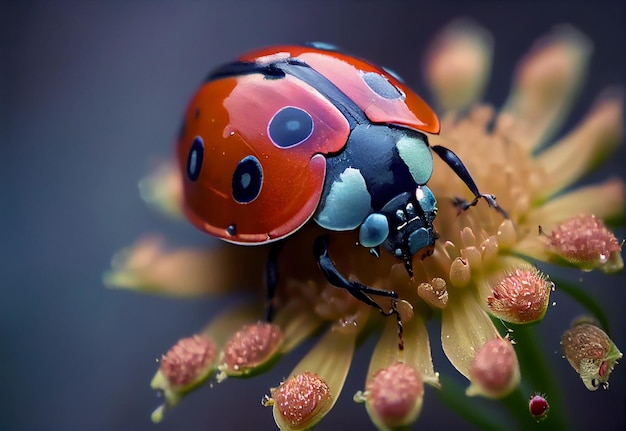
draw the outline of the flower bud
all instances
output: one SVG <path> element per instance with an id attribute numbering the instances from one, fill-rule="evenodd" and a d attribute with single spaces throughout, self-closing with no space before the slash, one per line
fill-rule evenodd
<path id="1" fill-rule="evenodd" d="M 421 411 L 423 400 L 424 389 L 421 376 L 415 369 L 401 362 L 396 363 L 375 373 L 367 383 L 365 395 L 366 408 L 373 422 L 382 430 L 394 429 L 404 427 L 414 422 Z"/>
<path id="2" fill-rule="evenodd" d="M 151 383 L 151 387 L 164 395 L 165 403 L 157 408 L 152 415 L 152 422 L 160 422 L 166 408 L 175 406 L 183 396 L 204 382 L 210 375 L 213 370 L 217 355 L 217 350 L 214 340 L 204 335 L 195 335 L 191 337 L 182 339 L 162 357 L 160 366 Z"/>
<path id="3" fill-rule="evenodd" d="M 511 343 L 508 339 L 499 338 L 495 338 L 483 345 L 476 353 L 472 364 L 469 371 L 471 383 L 466 392 L 467 396 L 482 395 L 491 398 L 500 398 L 506 395 L 517 386 L 520 380 L 519 366 L 515 352 Z"/>
<path id="4" fill-rule="evenodd" d="M 570 263 L 588 271 L 598 268 L 606 272 L 613 272 L 622 268 L 623 264 L 620 253 L 621 247 L 616 238 L 606 227 L 601 219 L 597 218 L 593 215 L 580 215 L 562 222 L 547 238 L 550 251 Z"/>
<path id="5" fill-rule="evenodd" d="M 540 271 L 533 267 L 519 267 L 509 272 L 493 287 L 492 295 L 487 298 L 487 304 L 493 315 L 507 322 L 519 324 L 530 323 L 542 319 L 547 309 L 550 293 L 554 286 Z"/>
<path id="6" fill-rule="evenodd" d="M 550 407 L 545 396 L 540 394 L 536 394 L 530 397 L 529 404 L 529 411 L 533 418 L 538 422 L 542 421 L 546 419 Z"/>
<path id="7" fill-rule="evenodd" d="M 265 322 L 259 322 L 255 324 L 246 325 L 232 336 L 226 344 L 223 350 L 220 368 L 222 372 L 218 378 L 219 381 L 227 376 L 240 376 L 249 375 L 263 365 L 269 365 L 278 355 L 278 350 L 283 339 L 283 335 L 279 326 Z"/>
<path id="8" fill-rule="evenodd" d="M 277 388 L 271 389 L 271 397 L 265 404 L 274 406 L 274 416 L 276 422 L 282 430 L 303 430 L 308 429 L 324 416 L 332 404 L 330 386 L 317 375 L 309 372 L 305 372 L 287 379 Z"/>
<path id="9" fill-rule="evenodd" d="M 605 332 L 593 324 L 589 323 L 577 323 L 562 335 L 561 345 L 566 358 L 570 364 L 579 374 L 587 389 L 594 391 L 600 386 L 608 387 L 608 379 L 616 363 L 623 355 Z"/>
<path id="10" fill-rule="evenodd" d="M 160 371 L 173 387 L 180 389 L 193 385 L 207 377 L 207 375 L 211 369 L 216 357 L 216 347 L 214 342 L 206 336 L 199 335 L 195 335 L 191 337 L 182 339 L 163 356 L 161 360 Z"/>

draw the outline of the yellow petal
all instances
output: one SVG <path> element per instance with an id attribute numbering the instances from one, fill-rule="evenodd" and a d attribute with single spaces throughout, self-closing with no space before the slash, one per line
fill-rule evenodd
<path id="1" fill-rule="evenodd" d="M 442 310 L 442 322 L 441 337 L 443 350 L 450 361 L 459 372 L 469 379 L 469 372 L 476 353 L 485 343 L 500 336 L 493 323 L 472 291 L 464 289 L 465 290 L 455 290 L 455 295 L 450 295 L 448 306 Z"/>
<path id="2" fill-rule="evenodd" d="M 173 218 L 183 218 L 182 203 L 182 186 L 180 174 L 178 169 L 172 161 L 159 166 L 150 174 L 141 180 L 138 185 L 142 199 L 152 207 L 164 214 Z"/>
<path id="3" fill-rule="evenodd" d="M 482 93 L 491 68 L 493 52 L 493 40 L 491 35 L 487 30 L 468 20 L 459 20 L 453 22 L 444 28 L 431 44 L 425 63 L 425 78 L 436 99 L 438 108 L 442 110 L 459 110 L 467 107 L 478 99 Z"/>
<path id="4" fill-rule="evenodd" d="M 428 334 L 422 314 L 419 312 L 414 314 L 413 318 L 405 324 L 403 333 L 404 345 L 404 350 L 398 350 L 398 343 L 397 322 L 392 318 L 386 319 L 385 327 L 371 357 L 368 373 L 368 380 L 379 370 L 390 366 L 397 362 L 402 362 L 414 369 L 421 375 L 423 382 L 435 387 L 439 387 L 439 373 L 434 371 Z"/>
<path id="5" fill-rule="evenodd" d="M 184 297 L 206 294 L 221 294 L 230 292 L 238 288 L 258 289 L 261 285 L 266 250 L 262 247 L 241 247 L 225 244 L 211 249 L 185 248 L 167 250 L 161 238 L 153 236 L 140 239 L 134 245 L 119 252 L 112 258 L 112 268 L 103 277 L 104 284 L 109 287 L 122 288 L 160 294 Z"/>
<path id="6" fill-rule="evenodd" d="M 604 97 L 600 100 L 577 128 L 565 137 L 549 147 L 536 158 L 536 162 L 545 173 L 545 179 L 540 192 L 539 200 L 543 200 L 569 186 L 602 161 L 615 150 L 616 146 L 621 142 L 623 135 L 623 101 L 621 95 L 617 97 Z"/>
<path id="7" fill-rule="evenodd" d="M 535 237 L 539 225 L 546 231 L 551 231 L 560 222 L 581 213 L 592 214 L 601 219 L 611 221 L 621 221 L 624 215 L 625 195 L 624 183 L 621 179 L 613 178 L 603 183 L 575 189 L 550 200 L 539 207 L 532 210 L 528 215 L 524 223 L 532 229 L 529 237 Z M 518 245 L 516 249 L 520 250 Z"/>
<path id="8" fill-rule="evenodd" d="M 517 133 L 519 138 L 530 148 L 535 148 L 546 142 L 562 123 L 568 113 L 574 97 L 577 93 L 588 66 L 592 45 L 587 37 L 571 26 L 562 25 L 557 27 L 548 35 L 538 40 L 518 66 L 512 89 L 504 110 L 514 116 L 520 124 L 520 129 Z"/>
<path id="9" fill-rule="evenodd" d="M 307 416 L 296 415 L 291 406 L 286 403 L 276 402 L 271 397 L 265 405 L 272 405 L 275 421 L 281 430 L 300 430 L 309 429 L 322 419 L 332 408 L 341 393 L 354 353 L 356 337 L 359 331 L 337 331 L 331 329 L 301 361 L 294 369 L 290 375 L 278 388 L 272 389 L 272 394 L 283 392 L 284 385 L 288 385 L 296 391 L 299 384 L 306 386 L 305 391 L 313 399 L 303 399 L 302 396 L 298 397 L 298 402 L 310 407 L 313 402 L 316 408 L 307 410 Z M 280 398 L 288 400 L 294 394 L 285 394 Z"/>

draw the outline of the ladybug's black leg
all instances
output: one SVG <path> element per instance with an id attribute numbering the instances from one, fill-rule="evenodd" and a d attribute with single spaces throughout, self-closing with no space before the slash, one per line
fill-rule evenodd
<path id="1" fill-rule="evenodd" d="M 434 152 L 448 165 L 467 186 L 474 195 L 474 199 L 470 202 L 465 201 L 457 197 L 454 202 L 461 210 L 465 210 L 472 206 L 475 206 L 480 198 L 484 199 L 488 202 L 489 206 L 493 208 L 501 214 L 504 218 L 509 218 L 507 212 L 498 205 L 494 195 L 480 193 L 478 188 L 466 167 L 458 156 L 454 152 L 447 148 L 439 145 L 436 145 L 431 147 Z"/>
<path id="2" fill-rule="evenodd" d="M 279 279 L 278 262 L 278 256 L 284 245 L 284 241 L 280 241 L 272 244 L 267 258 L 265 269 L 265 278 L 266 300 L 265 321 L 271 322 L 274 310 L 274 304 L 273 304 Z"/>
<path id="3" fill-rule="evenodd" d="M 398 296 L 396 292 L 371 287 L 360 283 L 356 281 L 350 281 L 339 273 L 328 253 L 328 235 L 322 235 L 315 240 L 313 250 L 315 256 L 319 267 L 327 281 L 334 286 L 345 289 L 357 299 L 377 309 L 382 315 L 386 316 L 395 315 L 398 323 L 399 348 L 403 350 L 403 340 L 402 338 L 403 326 L 400 315 L 396 307 Z M 385 311 L 379 304 L 372 299 L 369 295 L 373 295 L 391 298 L 392 307 L 390 311 Z"/>

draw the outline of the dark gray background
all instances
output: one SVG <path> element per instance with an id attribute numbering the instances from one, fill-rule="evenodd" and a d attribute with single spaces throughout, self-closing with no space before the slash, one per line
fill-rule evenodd
<path id="1" fill-rule="evenodd" d="M 139 200 L 136 183 L 156 160 L 167 158 L 187 99 L 210 68 L 248 49 L 271 44 L 318 40 L 330 42 L 397 70 L 418 91 L 426 94 L 418 71 L 426 41 L 439 28 L 457 16 L 471 16 L 495 33 L 496 61 L 487 99 L 499 106 L 505 99 L 514 65 L 535 38 L 561 22 L 573 23 L 597 43 L 589 78 L 568 127 L 582 116 L 597 93 L 608 84 L 624 83 L 625 13 L 621 2 L 497 2 L 319 1 L 132 1 L 0 2 L 0 275 L 0 430 L 128 430 L 275 429 L 270 411 L 259 404 L 262 395 L 288 373 L 304 350 L 299 350 L 265 376 L 249 381 L 232 381 L 192 395 L 157 427 L 149 422 L 149 414 L 159 401 L 147 386 L 156 366 L 154 360 L 180 337 L 194 333 L 225 303 L 218 301 L 176 301 L 105 289 L 100 280 L 112 254 L 145 232 L 162 231 L 176 244 L 205 243 L 208 239 L 184 224 L 175 225 L 157 216 Z M 556 365 L 557 376 L 566 386 L 567 414 L 579 429 L 625 429 L 626 365 L 618 365 L 608 391 L 588 392 L 558 352 L 558 336 L 580 309 L 558 290 L 553 297 L 559 305 L 551 309 L 542 326 L 545 355 Z M 372 429 L 363 407 L 351 402 L 352 393 L 362 388 L 370 343 L 361 350 L 340 402 L 318 429 Z M 583 279 L 598 300 L 605 304 L 613 325 L 613 338 L 624 351 L 624 275 L 608 278 L 586 273 Z M 472 429 L 440 405 L 430 387 L 417 429 Z M 624 171 L 624 147 L 591 180 Z M 435 331 L 433 339 L 437 370 L 453 374 L 439 350 Z M 568 271 L 570 278 L 577 279 L 580 273 Z"/>

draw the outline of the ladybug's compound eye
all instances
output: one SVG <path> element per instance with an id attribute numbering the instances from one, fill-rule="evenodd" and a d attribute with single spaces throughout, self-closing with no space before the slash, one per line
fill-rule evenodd
<path id="1" fill-rule="evenodd" d="M 371 248 L 376 247 L 383 243 L 387 238 L 389 234 L 389 225 L 387 219 L 383 214 L 377 213 L 373 213 L 368 216 L 360 226 L 359 237 L 359 241 L 362 246 Z"/>
<path id="2" fill-rule="evenodd" d="M 402 92 L 395 86 L 391 83 L 382 75 L 378 73 L 372 72 L 367 72 L 362 75 L 363 79 L 370 89 L 383 98 L 392 100 L 395 99 L 399 99 L 404 96 Z"/>
<path id="3" fill-rule="evenodd" d="M 278 111 L 271 119 L 268 126 L 268 135 L 275 146 L 282 148 L 287 148 L 295 146 L 301 143 L 311 136 L 313 129 L 313 121 L 311 115 L 307 112 L 299 108 L 288 106 Z"/>
<path id="4" fill-rule="evenodd" d="M 200 173 L 202 167 L 204 152 L 204 144 L 202 138 L 198 136 L 199 137 L 195 137 L 188 155 L 186 171 L 187 171 L 187 175 L 190 181 L 196 181 Z"/>
<path id="5" fill-rule="evenodd" d="M 253 156 L 247 156 L 239 162 L 233 174 L 232 183 L 232 197 L 239 203 L 245 204 L 250 202 L 257 198 L 261 190 L 263 177 L 263 173 L 261 165 L 258 159 Z"/>

